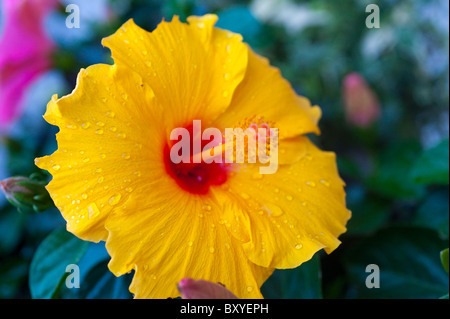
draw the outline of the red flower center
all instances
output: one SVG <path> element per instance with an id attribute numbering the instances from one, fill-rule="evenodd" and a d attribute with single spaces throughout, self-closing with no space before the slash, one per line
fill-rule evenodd
<path id="1" fill-rule="evenodd" d="M 171 158 L 170 153 L 171 146 L 172 146 L 181 140 L 181 136 L 177 142 L 177 140 L 169 141 L 164 148 L 164 162 L 166 171 L 177 183 L 182 189 L 193 194 L 207 194 L 211 186 L 216 185 L 220 185 L 226 182 L 229 164 L 223 163 L 206 163 L 202 161 L 201 163 L 192 163 L 192 160 L 188 163 L 174 163 Z M 193 126 L 190 125 L 186 127 L 190 134 L 190 154 L 193 155 L 193 147 L 194 143 Z M 206 139 L 201 141 L 201 149 L 203 150 L 204 146 L 211 142 L 212 138 L 210 140 Z"/>

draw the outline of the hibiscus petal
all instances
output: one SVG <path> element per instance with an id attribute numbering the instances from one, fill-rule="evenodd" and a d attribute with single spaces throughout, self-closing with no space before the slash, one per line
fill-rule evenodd
<path id="1" fill-rule="evenodd" d="M 71 94 L 59 99 L 55 95 L 48 105 L 45 118 L 49 123 L 60 126 L 60 131 L 57 135 L 58 150 L 50 156 L 36 159 L 37 166 L 50 172 L 54 176 L 47 188 L 55 203 L 66 220 L 68 230 L 83 239 L 94 241 L 105 240 L 107 236 L 104 224 L 106 218 L 116 205 L 126 200 L 130 190 L 134 189 L 140 179 L 152 180 L 165 170 L 161 160 L 164 140 L 164 128 L 158 125 L 161 121 L 154 103 L 153 93 L 138 75 L 125 71 L 113 66 L 99 64 L 80 71 L 77 81 L 77 86 Z"/>
<path id="2" fill-rule="evenodd" d="M 261 298 L 260 287 L 274 269 L 257 266 L 248 260 L 240 243 L 227 232 L 226 225 L 220 223 L 218 206 L 213 201 L 178 192 L 172 188 L 171 183 L 160 183 L 158 189 L 150 188 L 134 193 L 124 207 L 107 221 L 107 227 L 110 233 L 106 246 L 112 258 L 108 268 L 118 276 L 134 269 L 135 273 L 130 289 L 137 298 L 163 298 L 180 296 L 176 284 L 183 278 L 202 279 L 221 283 L 240 298 Z"/>
<path id="3" fill-rule="evenodd" d="M 303 137 L 303 155 L 296 161 L 288 165 L 281 165 L 276 173 L 264 175 L 259 174 L 259 168 L 256 164 L 241 166 L 224 187 L 229 187 L 227 191 L 219 190 L 214 191 L 217 200 L 222 203 L 224 222 L 229 225 L 229 232 L 241 242 L 246 255 L 251 261 L 263 267 L 280 268 L 293 268 L 308 260 L 319 250 L 323 248 L 329 253 L 338 247 L 341 242 L 336 238 L 346 230 L 345 225 L 351 214 L 345 206 L 344 184 L 337 172 L 335 157 L 333 153 L 321 151 L 310 142 L 307 138 Z M 228 202 L 239 203 L 239 207 L 231 207 Z"/>
<path id="4" fill-rule="evenodd" d="M 225 113 L 216 120 L 215 124 L 219 127 L 235 127 L 242 119 L 254 117 L 260 117 L 269 121 L 274 122 L 274 128 L 279 128 L 279 138 L 286 138 L 308 133 L 320 133 L 317 124 L 321 116 L 321 111 L 319 107 L 311 107 L 309 100 L 304 97 L 297 95 L 289 83 L 281 76 L 280 72 L 277 68 L 270 66 L 268 60 L 256 54 L 249 48 L 247 69 L 245 77 L 237 88 L 230 106 Z"/>
<path id="5" fill-rule="evenodd" d="M 125 66 L 139 73 L 145 82 L 149 84 L 166 113 L 165 121 L 168 130 L 178 127 L 184 127 L 193 119 L 202 120 L 206 126 L 227 109 L 236 87 L 243 79 L 247 63 L 247 48 L 242 42 L 242 36 L 212 27 L 218 18 L 214 15 L 206 15 L 202 17 L 193 17 L 189 19 L 190 24 L 181 23 L 176 16 L 171 22 L 163 22 L 151 33 L 140 28 L 131 20 L 126 23 L 113 35 L 107 38 L 103 39 L 102 43 L 111 49 L 115 64 Z"/>

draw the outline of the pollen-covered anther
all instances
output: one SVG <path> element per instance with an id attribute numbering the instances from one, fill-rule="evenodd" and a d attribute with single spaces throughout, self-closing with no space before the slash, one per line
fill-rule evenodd
<path id="1" fill-rule="evenodd" d="M 270 157 L 271 148 L 273 149 L 278 146 L 277 133 L 274 133 L 275 123 L 266 120 L 260 116 L 254 116 L 241 120 L 233 129 L 233 135 L 224 134 L 226 148 L 230 149 L 228 154 L 233 154 L 232 158 L 234 163 L 255 163 L 262 157 Z"/>

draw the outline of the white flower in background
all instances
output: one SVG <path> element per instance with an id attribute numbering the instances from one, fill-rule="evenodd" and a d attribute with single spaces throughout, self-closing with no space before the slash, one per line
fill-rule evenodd
<path id="1" fill-rule="evenodd" d="M 283 26 L 288 33 L 292 34 L 300 31 L 307 27 L 315 26 L 326 25 L 329 20 L 329 15 L 324 11 L 315 10 L 304 4 L 295 4 L 288 0 L 254 0 L 250 6 L 251 11 L 255 17 L 264 22 Z"/>

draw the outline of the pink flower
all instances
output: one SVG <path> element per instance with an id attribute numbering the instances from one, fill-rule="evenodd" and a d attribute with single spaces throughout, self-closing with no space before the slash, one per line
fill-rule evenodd
<path id="1" fill-rule="evenodd" d="M 56 6 L 58 0 L 4 0 L 2 10 L 5 18 L 0 43 L 0 130 L 9 125 L 20 114 L 20 110 L 23 98 L 27 88 L 41 73 L 49 68 L 51 64 L 50 56 L 56 46 L 46 34 L 43 25 L 43 20 L 49 11 Z"/>
<path id="2" fill-rule="evenodd" d="M 346 115 L 348 122 L 360 127 L 364 128 L 368 127 L 379 118 L 381 111 L 378 99 L 363 77 L 359 74 L 354 72 L 349 74 L 344 78 L 343 85 L 343 99 Z"/>
<path id="3" fill-rule="evenodd" d="M 183 278 L 178 284 L 178 290 L 180 291 L 182 299 L 238 299 L 235 295 L 223 286 L 223 285 L 204 280 L 196 280 L 189 278 Z"/>

